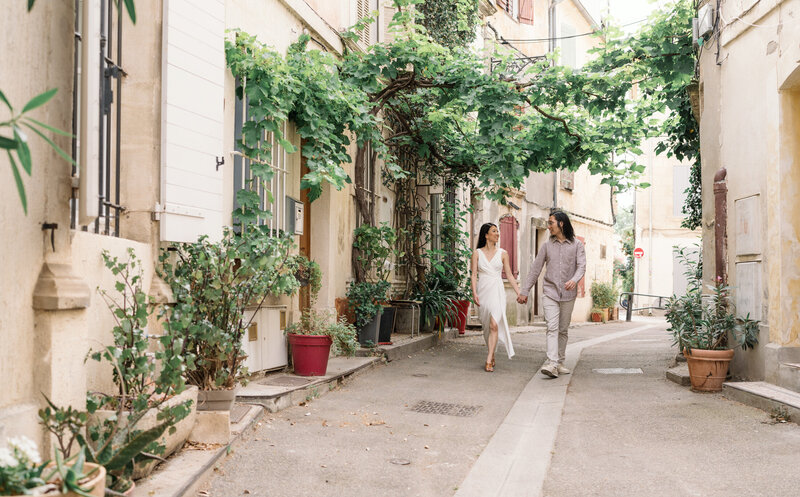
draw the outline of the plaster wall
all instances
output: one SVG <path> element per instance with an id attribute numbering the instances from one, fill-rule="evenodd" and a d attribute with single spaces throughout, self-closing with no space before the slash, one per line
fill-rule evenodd
<path id="1" fill-rule="evenodd" d="M 800 249 L 800 205 L 797 200 L 800 188 L 797 145 L 800 140 L 797 95 L 798 90 L 800 50 L 796 42 L 800 37 L 800 2 L 796 0 L 758 2 L 748 9 L 736 2 L 722 2 L 719 65 L 715 53 L 706 53 L 701 59 L 702 100 L 701 141 L 704 163 L 704 187 L 710 192 L 714 174 L 719 167 L 727 168 L 728 239 L 727 254 L 729 283 L 738 287 L 736 298 L 758 306 L 765 326 L 764 337 L 755 354 L 734 364 L 735 374 L 750 378 L 764 376 L 769 381 L 782 382 L 793 388 L 800 388 L 800 378 L 789 379 L 778 371 L 800 345 L 800 274 L 797 269 Z M 704 196 L 705 224 L 704 233 L 713 234 L 713 198 L 707 192 Z M 752 268 L 758 268 L 755 274 L 760 281 L 762 290 L 753 292 L 748 280 L 736 281 L 745 275 L 752 279 Z M 705 242 L 706 261 L 713 259 L 713 246 Z M 745 214 L 752 221 L 743 231 L 741 220 Z M 714 274 L 712 268 L 706 268 L 706 279 Z"/>
<path id="2" fill-rule="evenodd" d="M 23 211 L 7 154 L 0 155 L 0 169 L 5 176 L 0 185 L 0 253 L 3 263 L 0 267 L 0 341 L 0 375 L 4 379 L 0 388 L 0 441 L 7 436 L 23 434 L 36 440 L 40 439 L 35 420 L 35 412 L 41 399 L 37 385 L 40 380 L 36 367 L 39 342 L 34 332 L 36 314 L 32 306 L 32 294 L 44 260 L 64 262 L 69 256 L 68 241 L 69 211 L 68 207 L 70 166 L 31 131 L 24 128 L 28 136 L 32 159 L 32 175 L 27 177 L 17 161 L 26 191 L 28 206 L 27 216 Z M 73 2 L 69 0 L 38 2 L 29 14 L 24 3 L 9 3 L 0 17 L 0 32 L 5 33 L 0 42 L 4 70 L 0 72 L 0 89 L 17 112 L 33 97 L 52 88 L 58 88 L 58 92 L 49 103 L 29 113 L 31 117 L 64 130 L 71 129 L 71 110 L 73 34 Z M 51 248 L 49 231 L 42 231 L 43 222 L 59 223 L 55 235 L 56 252 Z M 69 150 L 70 139 L 58 136 L 53 139 L 63 149 Z M 8 107 L 0 104 L 0 122 L 10 118 Z M 9 136 L 8 128 L 2 128 L 2 136 Z"/>

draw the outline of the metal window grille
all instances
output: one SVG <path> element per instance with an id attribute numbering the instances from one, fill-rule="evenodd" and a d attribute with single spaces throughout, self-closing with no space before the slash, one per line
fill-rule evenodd
<path id="1" fill-rule="evenodd" d="M 286 150 L 279 143 L 274 134 L 270 132 L 263 139 L 268 141 L 271 145 L 271 159 L 270 163 L 274 173 L 271 179 L 265 183 L 259 180 L 254 181 L 255 177 L 250 169 L 251 161 L 238 153 L 234 157 L 233 210 L 238 209 L 239 205 L 236 199 L 236 193 L 243 189 L 256 192 L 260 198 L 260 209 L 269 211 L 271 215 L 259 217 L 257 221 L 259 225 L 268 226 L 271 233 L 276 234 L 286 230 L 286 188 L 289 158 Z M 236 150 L 241 151 L 239 141 L 242 137 L 242 128 L 244 123 L 248 118 L 245 106 L 246 102 L 237 98 L 235 106 L 235 130 Z M 286 138 L 289 128 L 288 124 L 284 121 L 281 134 Z"/>
<path id="2" fill-rule="evenodd" d="M 100 5 L 100 17 L 101 27 L 100 44 L 97 48 L 100 52 L 100 108 L 98 182 L 99 217 L 88 226 L 81 227 L 86 231 L 113 236 L 120 236 L 120 213 L 125 209 L 120 205 L 121 103 L 121 82 L 126 73 L 122 66 L 122 31 L 123 9 L 111 0 L 101 0 Z M 79 104 L 84 96 L 80 94 L 82 31 L 84 30 L 81 16 L 83 0 L 75 0 L 75 36 L 73 108 L 73 131 L 72 156 L 77 161 L 80 154 L 80 126 L 82 118 Z M 74 193 L 70 203 L 71 225 L 73 229 L 77 228 L 78 197 Z M 73 168 L 73 178 L 80 174 L 77 168 Z M 91 164 L 83 164 L 82 167 L 96 167 Z"/>
<path id="3" fill-rule="evenodd" d="M 430 237 L 430 246 L 431 250 L 441 250 L 441 232 L 443 216 L 441 200 L 442 194 L 430 194 L 430 228 L 431 232 Z"/>

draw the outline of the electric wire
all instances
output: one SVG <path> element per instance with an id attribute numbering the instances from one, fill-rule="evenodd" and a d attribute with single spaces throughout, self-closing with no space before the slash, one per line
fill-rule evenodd
<path id="1" fill-rule="evenodd" d="M 541 43 L 545 42 L 576 38 L 594 35 L 602 32 L 602 30 L 594 30 L 594 31 L 572 35 L 557 37 L 542 38 L 520 39 L 512 39 L 506 38 L 505 41 L 510 42 L 533 43 Z M 647 19 L 643 19 L 618 26 L 619 28 L 635 25 L 647 21 Z"/>

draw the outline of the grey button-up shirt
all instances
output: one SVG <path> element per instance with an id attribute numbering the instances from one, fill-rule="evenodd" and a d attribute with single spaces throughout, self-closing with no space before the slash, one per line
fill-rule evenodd
<path id="1" fill-rule="evenodd" d="M 577 284 L 585 274 L 586 264 L 585 252 L 583 243 L 577 237 L 572 241 L 567 240 L 560 242 L 552 235 L 546 243 L 541 247 L 521 289 L 521 295 L 528 296 L 530 290 L 538 279 L 544 264 L 547 263 L 543 286 L 544 295 L 556 301 L 568 301 L 573 300 L 577 297 Z M 565 290 L 564 285 L 569 280 L 574 281 L 576 285 L 572 290 Z"/>

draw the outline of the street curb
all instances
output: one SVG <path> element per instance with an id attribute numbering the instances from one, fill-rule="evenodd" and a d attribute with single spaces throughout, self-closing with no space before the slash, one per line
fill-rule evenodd
<path id="1" fill-rule="evenodd" d="M 788 420 L 800 424 L 800 393 L 789 390 L 766 382 L 725 382 L 723 386 L 722 394 L 727 398 L 762 410 L 771 414 L 781 410 L 788 414 Z"/>

